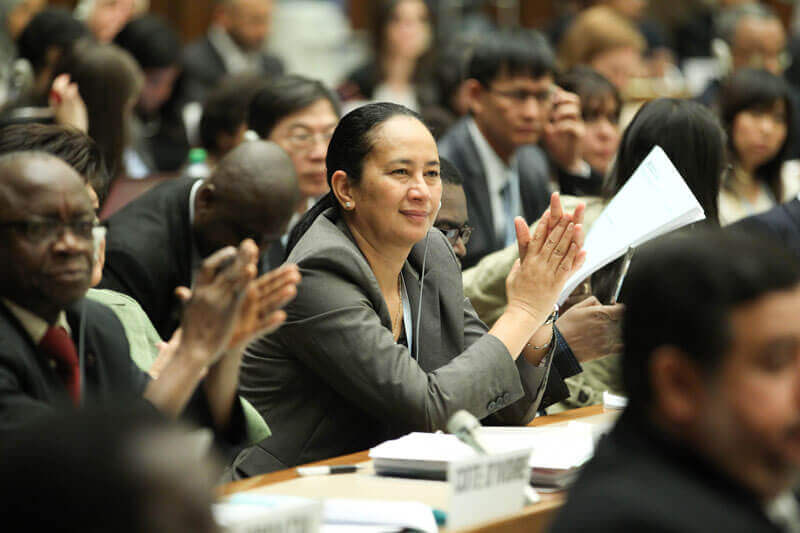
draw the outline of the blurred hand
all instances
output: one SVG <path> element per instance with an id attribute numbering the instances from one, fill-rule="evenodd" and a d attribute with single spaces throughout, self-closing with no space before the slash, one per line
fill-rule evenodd
<path id="1" fill-rule="evenodd" d="M 171 361 L 180 343 L 182 331 L 179 327 L 173 334 L 169 341 L 167 342 L 162 341 L 156 344 L 159 353 L 156 359 L 148 370 L 148 374 L 154 379 L 157 379 L 161 373 L 168 365 Z"/>
<path id="2" fill-rule="evenodd" d="M 188 289 L 178 288 L 175 292 L 182 298 L 189 297 L 185 307 L 181 327 L 183 331 L 179 349 L 185 350 L 193 357 L 203 357 L 202 363 L 208 366 L 213 365 L 230 344 L 242 305 L 250 283 L 254 279 L 257 269 L 258 248 L 252 240 L 246 238 L 237 249 L 229 246 L 214 253 L 204 261 L 196 277 L 194 290 L 187 294 Z"/>
<path id="3" fill-rule="evenodd" d="M 234 329 L 226 349 L 233 350 L 242 348 L 256 337 L 274 332 L 286 320 L 286 313 L 280 309 L 293 299 L 297 293 L 296 285 L 302 280 L 297 266 L 292 264 L 286 264 L 276 269 L 267 273 L 252 281 L 248 284 L 243 301 L 236 317 Z M 192 293 L 187 287 L 178 287 L 175 292 L 178 297 L 186 303 L 190 300 Z M 175 336 L 167 343 L 172 344 Z"/>
<path id="4" fill-rule="evenodd" d="M 540 319 L 549 315 L 566 281 L 585 261 L 585 252 L 581 250 L 583 240 L 581 224 L 572 222 L 576 219 L 582 220 L 583 205 L 579 206 L 572 215 L 563 212 L 558 194 L 554 193 L 551 197 L 550 207 L 544 214 L 532 236 L 524 220 L 520 216 L 515 220 L 520 257 L 515 263 L 506 281 L 509 307 L 517 307 Z"/>
<path id="5" fill-rule="evenodd" d="M 621 328 L 621 322 L 624 311 L 624 304 L 602 305 L 596 297 L 591 296 L 571 308 L 558 319 L 556 323 L 562 335 L 579 361 L 586 361 L 613 354 L 618 354 L 622 351 Z"/>
<path id="6" fill-rule="evenodd" d="M 544 125 L 544 146 L 551 157 L 560 168 L 572 173 L 577 173 L 581 171 L 583 164 L 583 142 L 585 135 L 585 125 L 582 118 L 580 97 L 557 87 L 549 122 Z"/>
<path id="7" fill-rule="evenodd" d="M 79 92 L 77 84 L 71 82 L 69 74 L 61 74 L 54 79 L 49 95 L 49 106 L 53 110 L 55 121 L 59 124 L 66 126 L 71 126 L 85 133 L 88 133 L 88 113 L 84 102 Z"/>
<path id="8" fill-rule="evenodd" d="M 263 275 L 249 284 L 245 298 L 239 312 L 235 329 L 229 344 L 230 349 L 242 348 L 256 337 L 272 333 L 286 320 L 286 313 L 280 309 L 293 299 L 297 293 L 297 284 L 302 280 L 297 266 L 293 264 L 285 264 L 277 269 Z"/>

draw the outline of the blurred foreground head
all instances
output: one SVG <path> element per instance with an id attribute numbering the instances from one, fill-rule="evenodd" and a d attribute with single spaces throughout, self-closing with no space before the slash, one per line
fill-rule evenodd
<path id="1" fill-rule="evenodd" d="M 62 530 L 89 532 L 112 531 L 123 533 L 164 532 L 211 532 L 217 530 L 211 514 L 212 486 L 218 472 L 212 463 L 199 460 L 195 437 L 150 412 L 117 409 L 113 412 L 90 410 L 41 418 L 19 433 L 14 439 L 0 444 L 3 460 L 0 466 L 0 495 L 4 503 L 4 518 L 33 531 Z"/>
<path id="2" fill-rule="evenodd" d="M 623 333 L 623 376 L 632 412 L 640 414 L 679 442 L 688 446 L 765 501 L 793 486 L 800 468 L 800 319 L 800 265 L 787 252 L 750 237 L 718 231 L 694 231 L 663 239 L 638 251 L 625 284 L 622 300 L 626 305 Z"/>

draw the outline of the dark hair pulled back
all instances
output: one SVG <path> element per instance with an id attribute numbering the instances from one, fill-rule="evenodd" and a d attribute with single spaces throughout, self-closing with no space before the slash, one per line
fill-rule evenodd
<path id="1" fill-rule="evenodd" d="M 374 147 L 374 133 L 381 124 L 396 116 L 408 116 L 423 121 L 417 113 L 401 105 L 384 102 L 362 106 L 350 112 L 341 119 L 333 133 L 327 149 L 326 163 L 327 182 L 330 188 L 333 174 L 338 171 L 344 171 L 352 182 L 357 184 L 361 179 L 364 162 Z M 340 207 L 332 190 L 325 195 L 310 209 L 306 213 L 291 231 L 286 250 L 286 257 L 320 214 L 331 207 Z"/>

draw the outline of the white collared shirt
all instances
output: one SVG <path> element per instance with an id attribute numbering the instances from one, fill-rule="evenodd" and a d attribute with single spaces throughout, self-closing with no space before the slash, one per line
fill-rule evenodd
<path id="1" fill-rule="evenodd" d="M 3 297 L 2 301 L 23 327 L 33 341 L 34 345 L 38 346 L 45 335 L 50 326 L 43 318 Z M 66 314 L 62 309 L 59 313 L 54 325 L 63 327 L 71 336 L 71 330 L 66 318 Z"/>
<path id="2" fill-rule="evenodd" d="M 218 26 L 212 26 L 208 32 L 208 38 L 212 45 L 220 55 L 225 66 L 227 74 L 236 74 L 244 72 L 261 72 L 262 68 L 260 52 L 245 52 L 237 45 L 224 29 Z"/>
<path id="3" fill-rule="evenodd" d="M 194 233 L 192 229 L 191 246 L 191 253 L 190 262 L 192 286 L 194 285 L 194 279 L 198 269 L 202 263 L 203 259 L 200 255 L 194 236 Z M 190 228 L 193 228 L 195 216 L 195 203 L 197 192 L 203 183 L 203 179 L 198 179 L 193 185 L 190 191 L 189 200 L 189 222 Z"/>
<path id="4" fill-rule="evenodd" d="M 471 137 L 475 144 L 484 169 L 489 190 L 491 207 L 496 235 L 501 239 L 505 239 L 508 219 L 523 214 L 520 198 L 519 185 L 516 191 L 512 191 L 512 197 L 518 200 L 512 202 L 512 213 L 507 213 L 504 205 L 502 191 L 508 182 L 517 177 L 518 173 L 516 154 L 512 156 L 510 164 L 506 164 L 497 154 L 480 131 L 474 120 L 470 116 L 467 120 L 468 129 Z M 514 180 L 518 183 L 518 179 Z"/>

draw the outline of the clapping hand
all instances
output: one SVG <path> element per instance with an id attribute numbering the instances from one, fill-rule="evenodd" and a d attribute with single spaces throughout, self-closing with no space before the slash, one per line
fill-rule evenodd
<path id="1" fill-rule="evenodd" d="M 59 124 L 67 126 L 71 126 L 85 133 L 88 133 L 88 113 L 84 102 L 79 92 L 77 84 L 72 82 L 68 74 L 61 74 L 54 79 L 51 88 L 48 101 L 50 107 L 53 111 L 55 121 Z"/>
<path id="2" fill-rule="evenodd" d="M 301 278 L 296 265 L 287 264 L 248 282 L 242 295 L 242 299 L 235 316 L 231 314 L 227 316 L 234 319 L 228 344 L 221 345 L 223 350 L 237 350 L 242 348 L 257 336 L 268 334 L 276 330 L 286 320 L 286 313 L 280 309 L 294 298 L 297 291 L 296 287 Z M 175 292 L 178 297 L 186 303 L 187 311 L 192 302 L 192 291 L 185 287 L 178 287 Z M 167 350 L 159 355 L 159 359 L 171 357 L 171 350 Z M 256 246 L 248 239 L 240 247 L 240 254 L 243 246 Z M 201 289 L 199 275 L 195 293 Z M 188 323 L 185 311 L 183 324 Z M 159 365 L 163 368 L 166 362 L 162 361 Z M 216 253 L 206 261 L 216 257 Z M 257 248 L 254 257 L 257 257 Z M 174 344 L 172 339 L 169 344 Z"/>
<path id="3" fill-rule="evenodd" d="M 554 193 L 551 198 L 550 208 L 543 215 L 532 236 L 524 220 L 520 216 L 515 220 L 520 258 L 515 263 L 506 281 L 509 306 L 519 307 L 533 316 L 541 318 L 546 317 L 551 311 L 566 281 L 584 263 L 586 253 L 582 250 L 583 238 L 582 224 L 584 205 L 579 205 L 572 214 L 565 213 L 562 208 L 558 194 Z"/>

